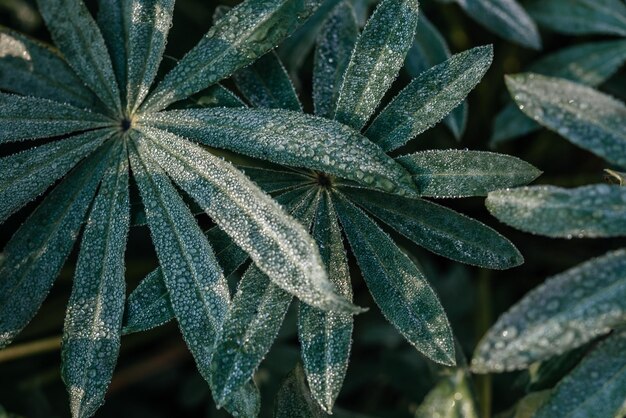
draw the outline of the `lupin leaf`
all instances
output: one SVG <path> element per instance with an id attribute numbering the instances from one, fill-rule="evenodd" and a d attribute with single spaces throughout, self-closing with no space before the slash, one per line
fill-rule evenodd
<path id="1" fill-rule="evenodd" d="M 336 206 L 341 223 L 371 294 L 385 316 L 415 348 L 427 357 L 436 362 L 447 365 L 455 365 L 454 343 L 451 329 L 444 311 L 435 293 L 422 273 L 396 245 L 389 236 L 378 227 L 368 216 L 342 196 L 337 193 Z"/>
<path id="2" fill-rule="evenodd" d="M 586 86 L 562 79 L 548 77 L 530 73 L 506 77 L 507 86 L 517 104 L 524 113 L 546 127 L 557 132 L 574 144 L 588 150 L 612 163 L 626 167 L 626 106 L 620 101 Z"/>
<path id="3" fill-rule="evenodd" d="M 365 192 L 356 189 L 344 191 L 382 221 L 419 245 L 439 255 L 464 263 L 492 269 L 506 269 L 520 265 L 523 261 L 523 257 L 511 242 L 494 230 L 480 222 L 447 208 L 422 199 L 411 199 L 369 191 Z"/>
<path id="4" fill-rule="evenodd" d="M 261 396 L 258 388 L 254 381 L 251 380 L 238 390 L 236 394 L 225 403 L 224 408 L 227 411 L 234 417 L 248 417 L 252 418 L 256 417 L 260 414 L 261 404 Z"/>
<path id="5" fill-rule="evenodd" d="M 318 0 L 247 0 L 234 8 L 216 23 L 195 47 L 182 58 L 174 69 L 168 73 L 149 96 L 142 107 L 144 111 L 158 111 L 177 101 L 181 100 L 217 82 L 249 64 L 276 46 L 278 42 L 290 34 L 319 5 Z"/>
<path id="6" fill-rule="evenodd" d="M 128 162 L 125 144 L 119 144 L 114 163 L 110 165 L 105 175 L 88 218 L 83 236 L 75 275 L 64 327 L 62 358 L 62 375 L 70 396 L 70 407 L 73 417 L 91 417 L 102 404 L 115 366 L 119 351 L 125 291 L 124 272 L 124 255 L 130 220 L 128 181 Z"/>
<path id="7" fill-rule="evenodd" d="M 249 177 L 262 189 L 266 192 L 269 193 L 285 191 L 301 187 L 305 185 L 311 185 L 314 181 L 313 177 L 306 176 L 306 175 L 294 172 L 282 171 L 252 167 L 240 167 L 241 171 Z"/>
<path id="8" fill-rule="evenodd" d="M 113 131 L 107 130 L 92 131 L 63 140 L 50 143 L 29 149 L 0 159 L 0 221 L 4 221 L 9 216 L 24 205 L 42 193 L 55 181 L 63 176 L 82 159 L 114 134 Z"/>
<path id="9" fill-rule="evenodd" d="M 433 126 L 440 121 L 462 102 L 467 95 L 479 82 L 490 66 L 493 58 L 493 48 L 489 46 L 479 47 L 454 55 L 446 61 L 423 72 L 395 97 L 391 103 L 383 109 L 364 134 L 385 151 L 395 150 L 419 134 Z"/>
<path id="10" fill-rule="evenodd" d="M 324 270 L 315 244 L 302 227 L 287 215 L 281 207 L 230 164 L 208 153 L 198 146 L 166 132 L 151 128 L 143 127 L 143 131 L 151 140 L 142 149 L 164 167 L 182 189 L 191 195 L 206 212 L 233 240 L 240 247 L 247 252 L 255 263 L 275 284 L 304 301 L 322 309 L 333 309 L 358 313 L 358 308 L 336 294 Z"/>
<path id="11" fill-rule="evenodd" d="M 323 418 L 327 416 L 321 409 L 312 397 L 305 380 L 305 375 L 301 365 L 297 364 L 294 370 L 291 371 L 284 381 L 277 394 L 274 406 L 273 418 Z"/>
<path id="12" fill-rule="evenodd" d="M 195 105 L 202 107 L 247 107 L 247 105 L 237 96 L 232 92 L 218 83 L 213 85 L 204 91 L 200 93 L 199 97 L 195 101 Z"/>
<path id="13" fill-rule="evenodd" d="M 126 0 L 98 0 L 98 12 L 96 18 L 97 24 L 100 30 L 108 50 L 117 82 L 122 98 L 126 98 L 127 76 L 127 47 L 126 43 L 128 28 L 127 18 L 126 14 L 128 11 L 125 7 L 130 3 Z"/>
<path id="14" fill-rule="evenodd" d="M 358 28 L 354 12 L 348 1 L 343 1 L 335 7 L 322 28 L 317 40 L 314 59 L 313 82 L 313 98 L 316 115 L 328 118 L 333 118 L 339 93 L 345 72 L 350 60 L 351 53 L 358 37 Z"/>
<path id="15" fill-rule="evenodd" d="M 108 154 L 109 150 L 105 145 L 80 164 L 56 187 L 49 194 L 18 230 L 4 248 L 2 261 L 0 267 L 0 305 L 0 348 L 9 344 L 12 340 L 33 317 L 45 298 L 71 250 L 110 158 Z"/>
<path id="16" fill-rule="evenodd" d="M 304 369 L 314 398 L 327 413 L 332 413 L 334 403 L 341 389 L 348 365 L 352 339 L 353 319 L 351 315 L 339 312 L 324 312 L 302 303 L 299 306 L 298 332 Z M 330 195 L 324 193 L 317 206 L 313 228 L 313 235 L 320 248 L 320 252 L 329 272 L 329 276 L 342 296 L 351 301 L 352 293 L 348 263 L 334 206 Z"/>
<path id="17" fill-rule="evenodd" d="M 508 155 L 479 151 L 455 150 L 428 150 L 396 158 L 411 174 L 419 189 L 422 196 L 443 197 L 456 197 L 485 196 L 491 191 L 504 188 L 525 185 L 537 178 L 541 173 L 538 169 L 522 160 Z"/>
<path id="18" fill-rule="evenodd" d="M 0 27 L 0 88 L 5 90 L 24 95 L 31 95 L 35 93 L 39 97 L 73 105 L 80 108 L 93 107 L 99 105 L 99 100 L 81 81 L 58 53 L 50 47 L 9 29 Z"/>
<path id="19" fill-rule="evenodd" d="M 133 134 L 133 143 L 129 150 L 133 173 L 142 197 L 152 238 L 163 273 L 164 281 L 169 294 L 172 309 L 176 316 L 182 334 L 196 362 L 199 371 L 206 380 L 210 381 L 210 363 L 213 353 L 213 348 L 229 305 L 230 297 L 227 283 L 208 241 L 197 224 L 193 216 L 164 172 L 145 152 L 140 134 Z M 133 148 L 138 145 L 139 150 Z"/>
<path id="20" fill-rule="evenodd" d="M 358 130 L 365 125 L 381 100 L 383 96 L 397 76 L 415 35 L 418 16 L 418 0 L 382 0 L 369 20 L 359 38 L 354 49 L 341 86 L 335 113 L 335 119 Z"/>
<path id="21" fill-rule="evenodd" d="M 204 109 L 172 110 L 148 115 L 141 120 L 150 125 L 213 147 L 224 148 L 257 158 L 262 158 L 276 163 L 317 170 L 384 190 L 400 193 L 415 193 L 415 188 L 409 174 L 398 164 L 362 135 L 346 126 L 330 120 L 296 112 L 274 109 L 230 109 L 208 108 Z"/>
<path id="22" fill-rule="evenodd" d="M 500 318 L 478 344 L 472 364 L 473 371 L 482 373 L 509 371 L 527 367 L 532 363 L 545 360 L 580 346 L 622 324 L 626 317 L 626 250 L 621 249 L 588 261 L 546 280 L 544 284 L 534 289 Z"/>
<path id="23" fill-rule="evenodd" d="M 570 189 L 566 189 L 553 186 L 536 186 L 490 192 L 486 202 L 487 209 L 501 221 L 521 230 L 540 235 L 565 238 L 578 237 L 610 237 L 626 235 L 626 188 L 616 185 L 597 184 Z"/>
<path id="24" fill-rule="evenodd" d="M 39 11 L 44 19 L 54 41 L 61 51 L 65 59 L 81 79 L 111 110 L 119 114 L 121 110 L 120 94 L 107 48 L 99 28 L 82 0 L 37 0 Z"/>

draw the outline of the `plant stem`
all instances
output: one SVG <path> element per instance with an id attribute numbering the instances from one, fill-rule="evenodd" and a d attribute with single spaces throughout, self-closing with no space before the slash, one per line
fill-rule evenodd
<path id="1" fill-rule="evenodd" d="M 493 312 L 491 303 L 492 295 L 490 284 L 490 271 L 485 269 L 481 269 L 478 278 L 478 296 L 477 301 L 478 305 L 476 323 L 476 334 L 479 339 L 491 326 Z M 477 376 L 477 387 L 481 417 L 486 418 L 491 418 L 492 389 L 492 380 L 489 374 Z"/>
<path id="2" fill-rule="evenodd" d="M 29 356 L 57 350 L 61 347 L 61 336 L 55 336 L 35 341 L 15 345 L 0 351 L 0 363 L 10 361 Z"/>

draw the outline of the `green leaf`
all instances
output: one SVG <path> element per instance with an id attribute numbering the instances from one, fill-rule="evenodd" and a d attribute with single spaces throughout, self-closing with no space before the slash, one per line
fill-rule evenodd
<path id="1" fill-rule="evenodd" d="M 382 0 L 369 20 L 358 40 L 354 49 L 341 86 L 335 114 L 335 119 L 358 130 L 364 126 L 374 112 L 386 91 L 397 76 L 415 35 L 418 16 L 418 0 Z"/>
<path id="2" fill-rule="evenodd" d="M 422 196 L 443 197 L 453 197 L 486 196 L 488 192 L 499 189 L 524 185 L 529 183 L 538 177 L 541 173 L 538 169 L 522 160 L 508 155 L 479 151 L 453 150 L 430 150 L 403 156 L 396 158 L 411 174 L 419 189 Z"/>
<path id="3" fill-rule="evenodd" d="M 553 0 L 549 1 L 539 0 L 529 0 L 526 5 L 528 12 L 538 24 L 554 31 L 561 33 L 574 35 L 597 34 L 619 35 L 626 36 L 626 6 L 622 0 Z"/>
<path id="4" fill-rule="evenodd" d="M 50 137 L 68 134 L 73 132 L 114 125 L 114 121 L 102 115 L 74 107 L 70 105 L 40 98 L 22 96 L 0 93 L 0 144 L 7 142 Z"/>
<path id="5" fill-rule="evenodd" d="M 423 72 L 395 97 L 389 105 L 383 109 L 367 130 L 365 135 L 384 150 L 389 151 L 397 149 L 414 137 L 433 126 L 440 121 L 462 102 L 467 95 L 479 82 L 490 66 L 493 58 L 493 49 L 490 45 L 472 49 L 455 55 L 443 63 L 435 66 Z"/>
<path id="6" fill-rule="evenodd" d="M 55 43 L 59 48 L 67 62 L 81 79 L 110 109 L 118 114 L 122 113 L 119 90 L 108 51 L 100 30 L 82 0 L 37 0 L 39 10 Z"/>
<path id="7" fill-rule="evenodd" d="M 626 333 L 622 331 L 614 334 L 602 342 L 566 377 L 555 387 L 549 398 L 541 407 L 533 418 L 576 417 L 614 418 L 624 401 L 624 395 L 626 391 L 626 357 L 624 353 L 626 349 Z"/>
<path id="8" fill-rule="evenodd" d="M 592 86 L 598 86 L 608 79 L 619 69 L 626 59 L 626 40 L 612 40 L 608 41 L 593 42 L 566 48 L 545 56 L 528 67 L 529 71 L 539 74 L 562 78 Z M 512 101 L 496 116 L 491 139 L 491 145 L 531 133 L 539 129 L 540 125 L 524 115 Z"/>
<path id="9" fill-rule="evenodd" d="M 164 172 L 146 153 L 139 134 L 133 132 L 130 156 L 132 169 L 142 197 L 152 238 L 163 273 L 164 281 L 170 297 L 171 305 L 186 343 L 195 359 L 199 371 L 206 381 L 210 381 L 210 364 L 213 353 L 213 346 L 218 336 L 229 305 L 230 296 L 226 281 L 209 243 L 197 224 L 193 216 Z"/>
<path id="10" fill-rule="evenodd" d="M 214 25 L 198 44 L 181 59 L 173 70 L 169 72 L 150 95 L 142 107 L 142 111 L 158 111 L 177 101 L 184 99 L 232 74 L 237 70 L 251 63 L 271 49 L 300 25 L 305 18 L 319 5 L 318 0 L 247 0 L 234 8 Z"/>
<path id="11" fill-rule="evenodd" d="M 57 51 L 48 46 L 9 29 L 0 27 L 0 88 L 4 90 L 25 95 L 32 95 L 35 91 L 37 96 L 60 102 L 64 102 L 81 108 L 94 107 L 100 103 L 98 98 L 86 87 Z"/>
<path id="12" fill-rule="evenodd" d="M 248 254 L 263 273 L 267 274 L 274 283 L 306 302 L 323 309 L 334 309 L 351 312 L 359 312 L 358 308 L 336 294 L 324 270 L 316 246 L 303 227 L 285 213 L 283 209 L 229 163 L 178 137 L 164 131 L 143 127 L 143 131 L 151 140 L 142 145 L 142 151 L 158 162 L 174 179 L 179 186 L 192 196 L 213 220 Z"/>
<path id="13" fill-rule="evenodd" d="M 473 397 L 470 378 L 463 369 L 457 369 L 451 374 L 442 378 L 430 392 L 426 396 L 424 400 L 415 413 L 414 418 L 478 418 L 479 414 L 476 403 Z"/>
<path id="14" fill-rule="evenodd" d="M 273 109 L 189 109 L 162 112 L 144 116 L 141 121 L 153 126 L 216 148 L 225 148 L 246 155 L 271 161 L 276 163 L 317 170 L 391 192 L 402 193 L 415 193 L 415 186 L 408 173 L 398 164 L 378 147 L 357 132 L 334 121 L 297 112 Z"/>
<path id="15" fill-rule="evenodd" d="M 529 380 L 526 386 L 527 391 L 532 391 L 549 389 L 553 387 L 580 362 L 587 353 L 594 342 L 590 342 L 574 349 L 550 358 L 550 359 L 537 363 L 531 365 L 528 372 L 529 376 Z"/>
<path id="16" fill-rule="evenodd" d="M 303 110 L 294 87 L 283 65 L 278 57 L 273 51 L 263 56 L 251 65 L 236 72 L 233 76 L 236 86 L 246 99 L 255 107 L 285 109 L 297 111 Z"/>
<path id="17" fill-rule="evenodd" d="M 506 77 L 507 87 L 522 111 L 527 115 L 544 126 L 557 132 L 576 145 L 588 150 L 612 163 L 626 167 L 626 107 L 622 102 L 586 86 L 562 79 L 548 77 L 530 73 Z"/>
<path id="18" fill-rule="evenodd" d="M 538 186 L 496 191 L 489 193 L 486 203 L 488 210 L 501 221 L 523 231 L 551 237 L 569 238 L 576 237 L 610 237 L 626 235 L 626 188 L 615 185 L 598 184 L 570 189 L 566 189 L 553 186 Z"/>
<path id="19" fill-rule="evenodd" d="M 444 38 L 430 21 L 422 13 L 418 21 L 416 34 L 412 45 L 407 55 L 405 62 L 405 67 L 408 73 L 412 78 L 416 78 L 423 72 L 434 66 L 446 61 L 451 55 L 449 48 Z M 451 131 L 457 140 L 461 138 L 464 132 L 467 122 L 468 107 L 466 101 L 464 101 L 452 111 L 443 121 Z"/>
<path id="20" fill-rule="evenodd" d="M 247 383 L 224 405 L 224 409 L 230 413 L 234 417 L 256 417 L 260 414 L 261 402 L 261 398 L 259 390 L 255 383 L 252 380 Z"/>
<path id="21" fill-rule="evenodd" d="M 284 381 L 277 394 L 274 406 L 273 418 L 323 418 L 327 416 L 313 398 L 306 384 L 304 372 L 301 365 L 297 364 Z"/>
<path id="22" fill-rule="evenodd" d="M 127 16 L 128 10 L 124 9 L 128 4 L 128 0 L 98 0 L 98 11 L 96 19 L 109 53 L 118 86 L 121 92 L 121 98 L 126 98 L 127 94 L 126 90 L 127 80 L 127 37 L 128 27 Z"/>
<path id="23" fill-rule="evenodd" d="M 218 83 L 213 85 L 199 94 L 199 96 L 195 101 L 195 106 L 206 107 L 248 107 L 242 100 L 229 90 Z"/>
<path id="24" fill-rule="evenodd" d="M 580 346 L 624 323 L 626 316 L 626 250 L 621 249 L 591 260 L 546 280 L 546 282 L 530 292 L 499 319 L 478 344 L 472 364 L 473 370 L 477 372 L 498 372 L 514 370 L 528 367 L 533 362 L 542 361 Z"/>
<path id="25" fill-rule="evenodd" d="M 245 174 L 267 193 L 280 192 L 298 188 L 307 185 L 312 185 L 315 178 L 292 171 L 280 171 L 272 169 L 268 169 L 240 166 L 240 170 Z"/>
<path id="26" fill-rule="evenodd" d="M 13 236 L 4 249 L 0 272 L 0 348 L 9 344 L 12 340 L 33 317 L 45 298 L 72 248 L 109 160 L 109 147 L 104 146 L 75 168 L 42 202 Z"/>
<path id="27" fill-rule="evenodd" d="M 454 343 L 451 329 L 444 311 L 435 293 L 422 273 L 396 245 L 388 235 L 384 232 L 365 214 L 341 195 L 337 194 L 336 207 L 340 220 L 369 290 L 377 304 L 385 316 L 416 349 L 435 362 L 448 365 L 455 365 Z"/>
<path id="28" fill-rule="evenodd" d="M 128 181 L 128 161 L 125 144 L 120 144 L 117 148 L 116 163 L 109 166 L 95 199 L 84 231 L 75 275 L 65 321 L 62 350 L 62 375 L 70 397 L 70 407 L 73 417 L 91 417 L 102 404 L 118 357 L 125 292 L 124 271 L 124 256 L 130 221 Z"/>
<path id="29" fill-rule="evenodd" d="M 352 316 L 346 313 L 321 311 L 301 302 L 299 306 L 298 331 L 303 363 L 313 396 L 327 413 L 332 413 L 334 403 L 341 389 L 348 365 L 352 339 L 353 323 Z M 320 249 L 321 255 L 328 269 L 329 276 L 342 296 L 351 301 L 352 293 L 348 263 L 338 222 L 331 196 L 325 193 L 317 206 L 313 228 L 313 235 Z"/>
<path id="30" fill-rule="evenodd" d="M 506 269 L 522 264 L 523 258 L 511 242 L 491 228 L 473 219 L 447 208 L 422 199 L 410 199 L 374 192 L 354 189 L 344 191 L 378 218 L 417 244 L 439 255 L 464 263 L 492 269 Z"/>
<path id="31" fill-rule="evenodd" d="M 341 84 L 350 59 L 351 54 L 358 36 L 358 28 L 354 12 L 348 1 L 344 1 L 335 7 L 322 28 L 317 40 L 314 59 L 313 80 L 313 97 L 315 114 L 328 118 L 333 118 Z"/>
<path id="32" fill-rule="evenodd" d="M 10 155 L 0 159 L 0 222 L 5 220 L 12 214 L 33 199 L 44 192 L 50 185 L 63 176 L 82 159 L 115 133 L 110 130 L 99 130 L 89 132 L 63 140 L 49 143 Z"/>

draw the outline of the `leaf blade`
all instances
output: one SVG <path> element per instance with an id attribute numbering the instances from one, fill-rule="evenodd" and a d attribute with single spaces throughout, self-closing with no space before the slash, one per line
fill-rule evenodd
<path id="1" fill-rule="evenodd" d="M 626 5 L 620 0 L 554 0 L 547 2 L 534 0 L 527 3 L 528 12 L 540 25 L 560 33 L 576 35 L 591 34 L 605 34 L 626 36 Z"/>

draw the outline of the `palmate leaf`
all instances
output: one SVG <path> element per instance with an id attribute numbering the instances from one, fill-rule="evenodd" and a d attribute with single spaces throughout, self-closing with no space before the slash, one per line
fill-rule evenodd
<path id="1" fill-rule="evenodd" d="M 418 16 L 418 0 L 382 0 L 369 20 L 357 41 L 344 77 L 340 91 L 334 118 L 340 122 L 359 130 L 365 125 L 381 100 L 383 96 L 397 76 L 415 35 Z"/>
<path id="2" fill-rule="evenodd" d="M 420 195 L 440 198 L 445 197 L 453 197 L 486 196 L 490 191 L 527 184 L 537 178 L 542 172 L 523 160 L 508 155 L 479 151 L 455 150 L 429 150 L 403 156 L 396 158 L 411 174 L 420 191 Z"/>
<path id="3" fill-rule="evenodd" d="M 6 220 L 11 214 L 42 193 L 55 181 L 63 176 L 82 159 L 114 134 L 114 130 L 99 130 L 92 131 L 63 140 L 50 143 L 29 149 L 0 159 L 0 222 Z"/>
<path id="4" fill-rule="evenodd" d="M 214 25 L 198 44 L 179 61 L 176 67 L 165 76 L 141 107 L 142 111 L 157 111 L 165 108 L 172 103 L 183 99 L 230 75 L 239 69 L 246 66 L 265 53 L 275 47 L 278 42 L 290 34 L 319 4 L 318 0 L 247 0 L 234 8 Z"/>
<path id="5" fill-rule="evenodd" d="M 547 77 L 530 73 L 506 77 L 507 87 L 520 108 L 524 113 L 546 127 L 557 132 L 574 144 L 588 150 L 612 163 L 626 168 L 626 106 L 620 101 L 586 86 L 562 79 Z"/>
<path id="6" fill-rule="evenodd" d="M 415 187 L 408 173 L 390 157 L 360 134 L 346 126 L 330 120 L 301 113 L 275 109 L 217 109 L 209 108 L 167 111 L 145 116 L 141 121 L 150 125 L 216 148 L 224 148 L 257 158 L 262 158 L 276 163 L 318 170 L 387 191 L 401 193 L 415 193 Z"/>
<path id="7" fill-rule="evenodd" d="M 530 0 L 526 5 L 528 12 L 540 25 L 560 33 L 576 35 L 593 34 L 605 34 L 626 36 L 626 6 L 622 0 L 552 0 L 548 1 L 536 0 Z"/>
<path id="8" fill-rule="evenodd" d="M 505 269 L 520 265 L 523 261 L 523 257 L 510 241 L 486 225 L 447 208 L 422 199 L 410 199 L 369 191 L 365 192 L 355 189 L 344 192 L 382 221 L 419 245 L 439 255 L 464 263 L 492 269 Z"/>
<path id="9" fill-rule="evenodd" d="M 597 345 L 595 349 L 581 361 L 579 365 L 555 387 L 546 401 L 532 417 L 537 418 L 544 418 L 565 417 L 580 418 L 592 416 L 598 418 L 612 418 L 621 416 L 618 412 L 623 403 L 626 396 L 626 358 L 624 354 L 626 347 L 626 334 L 623 330 L 612 335 Z"/>
<path id="10" fill-rule="evenodd" d="M 587 43 L 563 49 L 542 58 L 528 67 L 528 71 L 543 75 L 561 78 L 593 86 L 598 86 L 611 77 L 621 66 L 626 60 L 626 40 L 612 40 Z M 531 133 L 539 129 L 540 125 L 526 115 L 511 101 L 495 118 L 492 136 L 490 140 L 491 145 Z"/>
<path id="11" fill-rule="evenodd" d="M 526 232 L 552 237 L 570 238 L 575 237 L 610 237 L 626 235 L 626 188 L 616 185 L 599 184 L 568 189 L 551 186 L 536 186 L 490 192 L 486 202 L 487 209 L 501 221 Z"/>
<path id="12" fill-rule="evenodd" d="M 121 114 L 121 104 L 119 91 L 109 54 L 100 31 L 96 23 L 82 0 L 37 0 L 38 7 L 54 41 L 61 51 L 67 62 L 86 85 L 115 113 Z"/>
<path id="13" fill-rule="evenodd" d="M 128 159 L 125 145 L 121 143 L 116 146 L 114 163 L 109 166 L 99 189 L 85 227 L 64 326 L 62 357 L 62 375 L 70 396 L 70 407 L 73 417 L 91 417 L 102 404 L 118 357 L 125 292 L 124 271 L 124 255 L 129 227 Z"/>
<path id="14" fill-rule="evenodd" d="M 384 150 L 389 151 L 397 149 L 414 137 L 433 126 L 440 121 L 451 111 L 458 106 L 467 95 L 479 82 L 490 66 L 493 58 L 493 49 L 490 45 L 471 49 L 455 55 L 441 64 L 435 66 L 423 72 L 396 96 L 389 105 L 384 108 L 366 131 L 365 135 Z"/>
<path id="15" fill-rule="evenodd" d="M 289 218 L 281 208 L 230 164 L 210 154 L 199 147 L 164 131 L 143 127 L 143 131 L 150 139 L 149 144 L 142 145 L 142 150 L 161 165 L 183 190 L 192 196 L 206 212 L 233 240 L 238 246 L 247 252 L 255 263 L 275 284 L 304 301 L 322 309 L 333 309 L 350 312 L 359 312 L 358 308 L 336 294 L 323 269 L 317 248 L 301 225 Z"/>
<path id="16" fill-rule="evenodd" d="M 368 288 L 374 299 L 385 316 L 416 349 L 435 362 L 448 365 L 455 365 L 454 344 L 452 334 L 445 312 L 436 295 L 421 272 L 384 232 L 366 215 L 336 191 L 336 203 L 337 213 Z"/>
<path id="17" fill-rule="evenodd" d="M 4 248 L 3 259 L 0 267 L 0 348 L 9 344 L 12 340 L 32 318 L 45 298 L 72 248 L 101 178 L 109 162 L 109 148 L 105 145 L 77 166 L 43 201 L 18 230 Z"/>
<path id="18" fill-rule="evenodd" d="M 0 89 L 24 95 L 31 95 L 36 92 L 37 96 L 83 108 L 99 106 L 99 100 L 81 81 L 60 55 L 50 47 L 9 29 L 0 27 Z"/>
<path id="19" fill-rule="evenodd" d="M 525 368 L 534 362 L 546 360 L 554 356 L 580 346 L 624 323 L 626 314 L 626 250 L 621 249 L 588 261 L 549 279 L 542 285 L 529 292 L 525 297 L 501 317 L 477 346 L 471 368 L 476 372 L 499 372 Z"/>
<path id="20" fill-rule="evenodd" d="M 295 368 L 289 374 L 284 381 L 276 396 L 273 417 L 276 418 L 323 418 L 327 416 L 313 398 L 306 384 L 304 372 L 301 365 L 297 364 Z"/>

